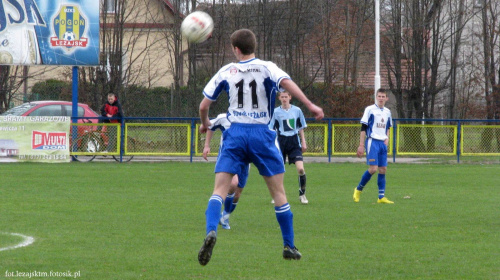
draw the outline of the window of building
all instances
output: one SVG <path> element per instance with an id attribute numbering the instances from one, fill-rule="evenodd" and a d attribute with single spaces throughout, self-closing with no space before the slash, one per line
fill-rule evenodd
<path id="1" fill-rule="evenodd" d="M 105 10 L 101 12 L 114 13 L 115 13 L 116 9 L 116 1 L 118 0 L 102 0 L 102 6 L 104 9 Z"/>

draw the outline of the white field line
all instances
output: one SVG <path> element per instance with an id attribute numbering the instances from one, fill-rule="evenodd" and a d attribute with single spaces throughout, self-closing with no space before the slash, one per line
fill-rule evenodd
<path id="1" fill-rule="evenodd" d="M 19 248 L 28 246 L 34 243 L 35 239 L 32 237 L 17 233 L 0 233 L 1 234 L 7 235 L 16 236 L 23 238 L 23 241 L 15 245 L 4 247 L 0 248 L 0 251 L 4 251 L 11 250 Z"/>

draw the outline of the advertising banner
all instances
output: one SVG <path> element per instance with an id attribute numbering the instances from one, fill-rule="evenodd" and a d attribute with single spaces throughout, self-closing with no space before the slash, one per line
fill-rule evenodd
<path id="1" fill-rule="evenodd" d="M 14 116 L 0 116 L 0 162 L 70 162 L 71 158 L 69 149 L 70 143 L 69 133 L 70 129 L 70 117 L 52 117 L 30 116 L 26 117 Z"/>
<path id="2" fill-rule="evenodd" d="M 99 64 L 99 0 L 0 0 L 0 64 L 19 65 L 57 65 L 90 66 Z"/>

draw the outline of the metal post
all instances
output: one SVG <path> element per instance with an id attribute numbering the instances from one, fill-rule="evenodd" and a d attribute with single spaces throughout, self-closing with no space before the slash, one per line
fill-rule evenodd
<path id="1" fill-rule="evenodd" d="M 458 120 L 457 135 L 457 163 L 460 163 L 460 155 L 461 141 L 460 143 L 461 135 L 461 125 L 460 120 Z"/>
<path id="2" fill-rule="evenodd" d="M 327 152 L 328 156 L 328 160 L 329 164 L 331 162 L 332 148 L 332 143 L 333 139 L 332 135 L 333 133 L 332 120 L 328 120 L 328 130 L 327 135 L 328 139 L 327 143 L 328 142 Z"/>
<path id="3" fill-rule="evenodd" d="M 191 122 L 191 132 L 192 130 L 191 137 L 190 154 L 190 163 L 194 162 L 193 161 L 194 147 L 194 137 L 196 133 L 196 123 L 195 119 L 192 119 Z"/>
<path id="4" fill-rule="evenodd" d="M 120 120 L 120 145 L 119 150 L 120 148 L 120 154 L 119 159 L 120 157 L 120 164 L 123 160 L 124 151 L 125 131 L 125 124 L 124 126 L 125 119 L 122 117 Z"/>
<path id="5" fill-rule="evenodd" d="M 72 81 L 73 79 L 72 88 L 72 121 L 73 123 L 77 123 L 78 111 L 78 66 L 73 66 L 72 71 Z"/>
<path id="6" fill-rule="evenodd" d="M 77 123 L 78 121 L 77 116 L 78 118 L 78 68 L 77 66 L 73 66 L 72 71 L 72 113 L 71 117 L 72 123 Z M 71 138 L 73 142 L 74 144 L 74 142 L 78 135 L 77 136 L 78 131 L 76 126 L 71 125 L 71 130 L 70 128 L 71 134 Z"/>
<path id="7" fill-rule="evenodd" d="M 374 93 L 374 98 L 376 97 L 376 93 L 379 88 L 381 87 L 380 76 L 380 5 L 379 0 L 375 0 L 375 71 L 374 86 L 375 84 Z"/>
<path id="8" fill-rule="evenodd" d="M 396 161 L 396 149 L 397 133 L 397 125 L 395 120 L 393 120 L 394 122 L 393 131 L 392 148 L 393 146 L 392 152 L 393 150 L 393 163 L 397 162 Z"/>

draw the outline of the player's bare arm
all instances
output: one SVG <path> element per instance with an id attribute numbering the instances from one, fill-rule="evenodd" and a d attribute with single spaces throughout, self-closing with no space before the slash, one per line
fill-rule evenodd
<path id="1" fill-rule="evenodd" d="M 307 145 L 305 137 L 304 130 L 302 129 L 298 131 L 300 132 L 299 133 L 301 141 L 301 147 L 303 154 L 307 149 Z"/>
<path id="2" fill-rule="evenodd" d="M 205 97 L 201 102 L 199 106 L 199 111 L 201 123 L 199 130 L 200 133 L 206 133 L 208 128 L 211 124 L 208 115 L 209 109 L 212 102 L 211 100 Z"/>
<path id="3" fill-rule="evenodd" d="M 366 131 L 361 131 L 360 136 L 360 142 L 357 151 L 357 157 L 360 158 L 362 157 L 365 151 L 365 144 L 366 135 Z"/>
<path id="4" fill-rule="evenodd" d="M 387 146 L 389 146 L 389 137 L 391 129 L 389 128 L 387 131 L 387 139 L 384 140 L 384 144 Z"/>
<path id="5" fill-rule="evenodd" d="M 210 146 L 211 139 L 213 135 L 213 131 L 211 130 L 207 130 L 206 135 L 204 147 L 203 152 L 203 157 L 207 162 L 208 160 L 208 155 L 210 152 L 211 151 Z"/>
<path id="6" fill-rule="evenodd" d="M 287 91 L 291 93 L 292 96 L 296 98 L 307 107 L 309 111 L 313 114 L 316 120 L 320 120 L 324 117 L 324 113 L 322 108 L 318 106 L 311 102 L 298 86 L 296 83 L 289 79 L 284 79 L 280 82 L 280 86 L 287 90 Z"/>

